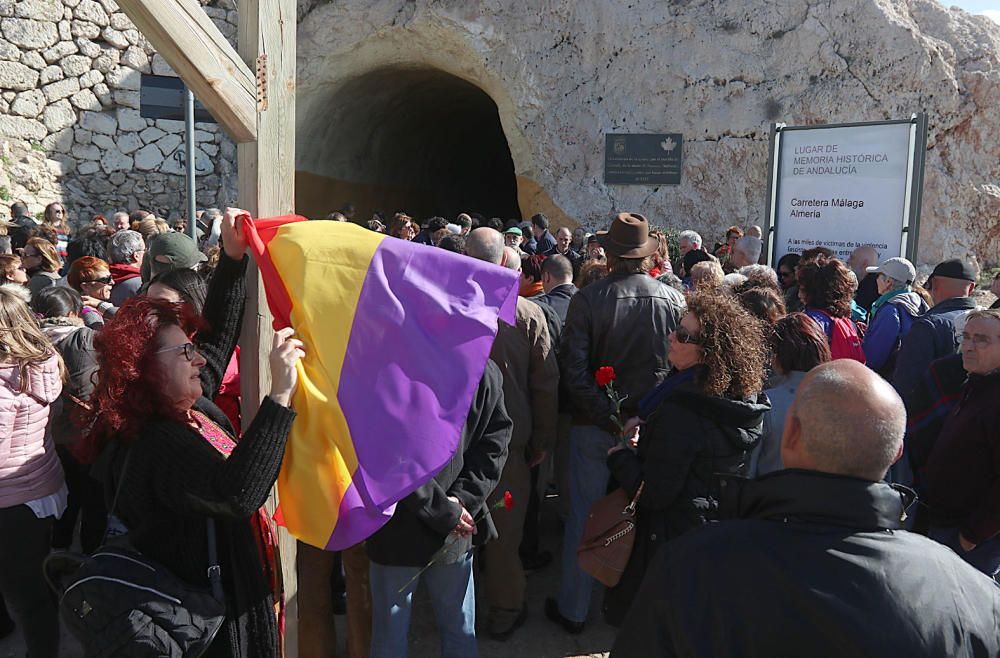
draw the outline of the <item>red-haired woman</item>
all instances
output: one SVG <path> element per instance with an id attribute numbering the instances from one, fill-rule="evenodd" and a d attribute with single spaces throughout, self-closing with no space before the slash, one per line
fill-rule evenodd
<path id="1" fill-rule="evenodd" d="M 208 519 L 213 521 L 218 537 L 218 553 L 227 612 L 226 620 L 205 656 L 270 658 L 279 656 L 276 574 L 271 530 L 260 511 L 277 477 L 294 414 L 288 407 L 297 382 L 295 366 L 303 354 L 302 345 L 287 329 L 276 333 L 270 358 L 272 388 L 240 442 L 235 444 L 233 429 L 223 412 L 213 402 L 239 334 L 245 299 L 246 239 L 235 223 L 240 210 L 227 209 L 222 225 L 224 253 L 210 283 L 202 323 L 188 305 L 144 297 L 129 299 L 95 339 L 100 371 L 91 403 L 92 430 L 83 443 L 85 454 L 102 453 L 97 466 L 110 491 L 120 486 L 120 500 L 113 513 L 124 522 L 135 547 L 193 585 L 208 586 Z"/>
<path id="2" fill-rule="evenodd" d="M 77 259 L 70 265 L 67 275 L 67 282 L 71 288 L 79 292 L 85 305 L 82 317 L 86 326 L 94 328 L 102 327 L 106 319 L 110 319 L 118 309 L 109 301 L 114 282 L 110 272 L 110 265 L 102 259 L 91 256 L 84 256 Z"/>

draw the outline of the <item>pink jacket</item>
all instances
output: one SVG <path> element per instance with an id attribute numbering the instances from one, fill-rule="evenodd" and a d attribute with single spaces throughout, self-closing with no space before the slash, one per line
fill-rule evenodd
<path id="1" fill-rule="evenodd" d="M 16 506 L 57 492 L 64 482 L 64 475 L 56 453 L 55 446 L 47 427 L 53 404 L 59 396 L 62 388 L 57 356 L 53 355 L 47 362 L 28 370 L 28 387 L 21 394 L 21 377 L 18 367 L 0 364 L 0 508 Z"/>

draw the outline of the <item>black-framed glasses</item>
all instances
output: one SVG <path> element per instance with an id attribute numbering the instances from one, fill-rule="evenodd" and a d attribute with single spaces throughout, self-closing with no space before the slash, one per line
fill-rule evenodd
<path id="1" fill-rule="evenodd" d="M 678 341 L 682 343 L 700 345 L 701 338 L 693 334 L 681 325 L 678 325 L 673 333 Z"/>
<path id="2" fill-rule="evenodd" d="M 113 278 L 110 274 L 103 277 L 89 280 L 80 283 L 97 284 L 105 284 L 103 285 L 113 284 Z"/>
<path id="3" fill-rule="evenodd" d="M 197 353 L 197 348 L 193 343 L 188 342 L 183 344 L 169 347 L 158 350 L 153 354 L 164 353 L 174 351 L 182 351 L 184 356 L 188 361 L 192 361 Z"/>

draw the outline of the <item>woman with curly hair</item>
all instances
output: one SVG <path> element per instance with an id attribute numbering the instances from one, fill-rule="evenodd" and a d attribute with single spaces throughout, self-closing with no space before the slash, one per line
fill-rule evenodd
<path id="1" fill-rule="evenodd" d="M 635 546 L 620 583 L 608 591 L 604 606 L 605 618 L 614 625 L 620 624 L 639 587 L 648 564 L 663 543 L 717 518 L 722 474 L 747 474 L 751 451 L 760 439 L 764 414 L 770 406 L 762 392 L 767 351 L 760 323 L 733 298 L 713 291 L 698 291 L 687 296 L 687 311 L 676 330 L 669 335 L 671 374 L 639 404 L 639 416 L 626 422 L 626 433 L 642 425 L 636 449 L 619 445 L 609 450 L 607 463 L 616 480 L 631 498 L 644 483 L 638 506 Z"/>
<path id="2" fill-rule="evenodd" d="M 747 288 L 745 284 L 734 289 L 734 296 L 745 309 L 764 323 L 766 329 L 770 332 L 779 320 L 786 315 L 785 305 L 782 297 L 773 289 L 769 287 L 761 287 L 751 286 Z M 748 280 L 747 284 L 753 283 Z"/>
<path id="3" fill-rule="evenodd" d="M 833 359 L 851 358 L 865 364 L 865 356 L 856 326 L 851 319 L 852 303 L 856 287 L 856 278 L 843 262 L 835 258 L 822 255 L 815 258 L 801 261 L 797 270 L 798 296 L 805 313 L 820 325 L 829 342 Z"/>
<path id="4" fill-rule="evenodd" d="M 246 239 L 235 223 L 242 211 L 227 209 L 222 223 L 223 255 L 209 285 L 201 322 L 189 305 L 141 296 L 128 300 L 94 340 L 100 371 L 84 424 L 92 429 L 81 442 L 83 457 L 101 456 L 95 467 L 109 492 L 120 491 L 119 505 L 112 511 L 127 526 L 132 544 L 143 554 L 165 565 L 173 574 L 195 586 L 208 587 L 209 521 L 218 537 L 218 553 L 227 617 L 204 657 L 275 658 L 279 655 L 279 619 L 275 612 L 280 598 L 273 529 L 261 508 L 277 478 L 294 415 L 289 406 L 297 382 L 295 366 L 303 354 L 302 343 L 292 338 L 290 328 L 276 332 L 270 357 L 271 390 L 238 444 L 226 415 L 210 399 L 215 396 L 240 333 L 245 297 Z"/>

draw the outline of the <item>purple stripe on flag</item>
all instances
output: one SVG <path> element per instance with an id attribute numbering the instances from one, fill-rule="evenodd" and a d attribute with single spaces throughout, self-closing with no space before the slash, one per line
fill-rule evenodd
<path id="1" fill-rule="evenodd" d="M 360 464 L 352 479 L 359 498 L 375 508 L 357 516 L 341 516 L 337 524 L 371 523 L 377 510 L 385 510 L 436 475 L 455 454 L 473 396 L 480 380 L 496 333 L 498 315 L 513 324 L 517 295 L 517 275 L 513 271 L 427 246 L 391 238 L 382 241 L 374 254 L 359 298 L 340 379 L 338 396 Z"/>
<path id="2" fill-rule="evenodd" d="M 373 506 L 365 504 L 364 499 L 369 499 L 359 492 L 353 481 L 341 501 L 338 513 L 338 521 L 325 548 L 328 551 L 335 551 L 344 550 L 356 545 L 367 538 L 386 523 L 392 517 L 396 505 L 391 505 L 382 511 Z"/>

